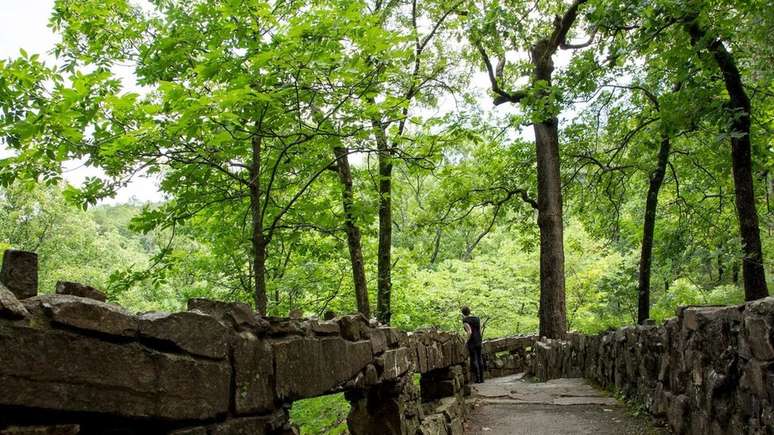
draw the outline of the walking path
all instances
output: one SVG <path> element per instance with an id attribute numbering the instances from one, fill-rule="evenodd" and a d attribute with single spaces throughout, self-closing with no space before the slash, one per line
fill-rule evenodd
<path id="1" fill-rule="evenodd" d="M 465 433 L 471 435 L 557 435 L 561 434 L 628 435 L 668 435 L 666 430 L 654 427 L 647 416 L 634 416 L 618 401 L 590 385 L 583 379 L 559 379 L 538 383 L 524 379 L 522 374 L 488 380 L 485 384 L 473 384 L 474 408 L 470 421 L 466 424 Z"/>

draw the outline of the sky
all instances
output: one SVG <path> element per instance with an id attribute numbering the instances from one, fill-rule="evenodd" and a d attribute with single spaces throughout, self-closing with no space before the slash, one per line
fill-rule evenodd
<path id="1" fill-rule="evenodd" d="M 30 54 L 37 53 L 50 64 L 54 64 L 54 59 L 50 52 L 58 39 L 47 26 L 50 13 L 53 8 L 54 0 L 0 0 L 0 60 L 18 56 L 21 47 Z M 145 202 L 150 201 L 159 201 L 164 198 L 158 189 L 158 182 L 157 178 L 136 177 L 129 185 L 120 190 L 116 196 L 101 202 L 111 204 L 133 201 Z M 101 175 L 100 169 L 87 166 L 83 161 L 74 161 L 66 162 L 63 175 L 66 181 L 74 185 L 80 185 L 86 177 Z M 120 73 L 128 89 L 135 87 L 131 75 Z M 8 155 L 6 150 L 0 150 L 0 155 Z"/>

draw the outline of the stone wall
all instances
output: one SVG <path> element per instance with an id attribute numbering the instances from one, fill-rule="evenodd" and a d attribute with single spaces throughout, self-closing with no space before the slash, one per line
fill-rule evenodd
<path id="1" fill-rule="evenodd" d="M 485 378 L 491 378 L 505 376 L 520 373 L 527 371 L 529 356 L 537 339 L 537 336 L 510 336 L 489 340 L 483 341 L 483 358 L 485 362 Z"/>
<path id="2" fill-rule="evenodd" d="M 132 314 L 118 306 L 104 302 L 104 295 L 96 289 L 74 283 L 58 283 L 55 294 L 37 295 L 37 261 L 34 254 L 12 251 L 5 253 L 0 283 L 0 434 L 213 434 L 294 434 L 287 412 L 294 401 L 343 391 L 353 407 L 348 420 L 351 434 L 460 434 L 466 409 L 464 395 L 467 383 L 466 354 L 463 339 L 457 335 L 433 331 L 406 333 L 374 323 L 359 315 L 344 316 L 330 321 L 261 317 L 244 304 L 195 299 L 188 302 L 188 312 Z M 420 387 L 413 382 L 414 373 L 421 374 Z"/>
<path id="3" fill-rule="evenodd" d="M 719 307 L 686 307 L 678 310 L 678 316 L 659 326 L 636 326 L 623 328 L 595 336 L 573 335 L 566 341 L 542 340 L 535 345 L 529 371 L 539 378 L 586 377 L 607 388 L 612 388 L 642 403 L 651 414 L 666 421 L 675 434 L 774 434 L 774 296 L 743 305 Z"/>

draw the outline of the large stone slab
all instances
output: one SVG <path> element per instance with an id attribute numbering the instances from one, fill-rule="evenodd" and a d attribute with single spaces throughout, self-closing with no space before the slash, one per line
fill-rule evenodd
<path id="1" fill-rule="evenodd" d="M 387 347 L 387 339 L 385 331 L 381 329 L 371 329 L 369 334 L 369 338 L 371 343 L 372 352 L 374 355 L 382 353 Z"/>
<path id="2" fill-rule="evenodd" d="M 23 299 L 36 296 L 38 289 L 38 259 L 37 254 L 31 252 L 11 250 L 4 251 L 2 267 L 0 270 L 0 281 L 11 291 L 15 294 L 18 299 Z"/>
<path id="3" fill-rule="evenodd" d="M 741 320 L 742 306 L 690 306 L 682 308 L 679 312 L 682 318 L 683 326 L 684 330 L 696 331 L 714 322 L 730 321 L 737 322 Z"/>
<path id="4" fill-rule="evenodd" d="M 332 336 L 340 334 L 340 327 L 338 323 L 334 321 L 313 321 L 309 321 L 312 332 L 317 335 L 326 336 Z"/>
<path id="5" fill-rule="evenodd" d="M 411 360 L 409 357 L 409 352 L 407 348 L 399 348 L 386 351 L 383 355 L 384 361 L 384 366 L 383 379 L 395 379 L 408 371 L 411 367 Z"/>
<path id="6" fill-rule="evenodd" d="M 42 309 L 46 316 L 58 324 L 80 329 L 102 333 L 115 336 L 132 337 L 136 335 L 138 330 L 138 319 L 120 307 L 95 300 L 76 296 L 60 294 L 50 294 L 24 300 L 25 305 L 34 311 Z"/>
<path id="7" fill-rule="evenodd" d="M 487 353 L 495 353 L 507 351 L 511 352 L 525 349 L 534 345 L 537 338 L 536 336 L 511 336 L 485 341 L 483 343 L 483 351 Z"/>
<path id="8" fill-rule="evenodd" d="M 26 317 L 29 313 L 22 303 L 18 300 L 14 294 L 1 283 L 0 284 L 0 317 L 15 319 L 20 319 Z"/>
<path id="9" fill-rule="evenodd" d="M 354 377 L 372 361 L 371 345 L 369 341 L 350 342 L 337 337 L 319 339 L 303 338 L 290 338 L 273 343 L 273 349 L 276 372 L 276 393 L 279 398 L 293 400 L 318 396 L 338 389 Z"/>
<path id="10" fill-rule="evenodd" d="M 367 339 L 367 331 L 370 329 L 368 321 L 362 314 L 358 314 L 354 315 L 341 316 L 338 320 L 341 330 L 341 336 L 350 341 L 357 341 L 363 339 Z"/>
<path id="11" fill-rule="evenodd" d="M 170 343 L 187 352 L 196 355 L 219 359 L 225 358 L 227 353 L 228 331 L 224 325 L 217 321 L 214 317 L 193 311 L 174 313 L 151 313 L 140 316 L 140 335 L 152 339 Z"/>
<path id="12" fill-rule="evenodd" d="M 251 333 L 243 332 L 234 340 L 233 357 L 235 392 L 235 405 L 237 414 L 245 414 L 269 411 L 274 408 L 274 363 L 271 346 L 266 340 L 259 340 Z"/>
<path id="13" fill-rule="evenodd" d="M 763 360 L 774 360 L 774 325 L 768 322 L 765 317 L 757 315 L 746 315 L 744 321 L 744 339 L 753 356 L 758 359 Z"/>
<path id="14" fill-rule="evenodd" d="M 246 304 L 237 302 L 225 302 L 212 300 L 201 298 L 195 298 L 188 300 L 187 306 L 189 311 L 197 311 L 209 315 L 213 317 L 225 325 L 230 326 L 238 330 L 247 330 L 253 332 L 261 332 L 266 330 L 269 326 L 268 322 L 257 316 L 250 306 Z"/>
<path id="15" fill-rule="evenodd" d="M 57 294 L 61 294 L 72 295 L 97 300 L 103 302 L 107 299 L 105 294 L 101 291 L 93 287 L 79 283 L 64 281 L 57 282 L 55 290 Z"/>
<path id="16" fill-rule="evenodd" d="M 0 383 L 2 390 L 0 405 L 63 411 L 109 413 L 119 416 L 176 420 L 196 420 L 211 419 L 228 411 L 231 370 L 225 362 L 195 360 L 189 357 L 152 351 L 136 343 L 117 344 L 58 330 L 41 330 L 0 323 Z"/>

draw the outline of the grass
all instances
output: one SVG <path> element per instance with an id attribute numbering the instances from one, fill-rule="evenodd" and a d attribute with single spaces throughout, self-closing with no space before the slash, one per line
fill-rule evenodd
<path id="1" fill-rule="evenodd" d="M 294 402 L 290 413 L 292 422 L 299 427 L 301 435 L 310 435 L 325 434 L 338 435 L 348 433 L 346 418 L 349 412 L 350 408 L 349 402 L 344 398 L 343 393 L 302 400 Z"/>

